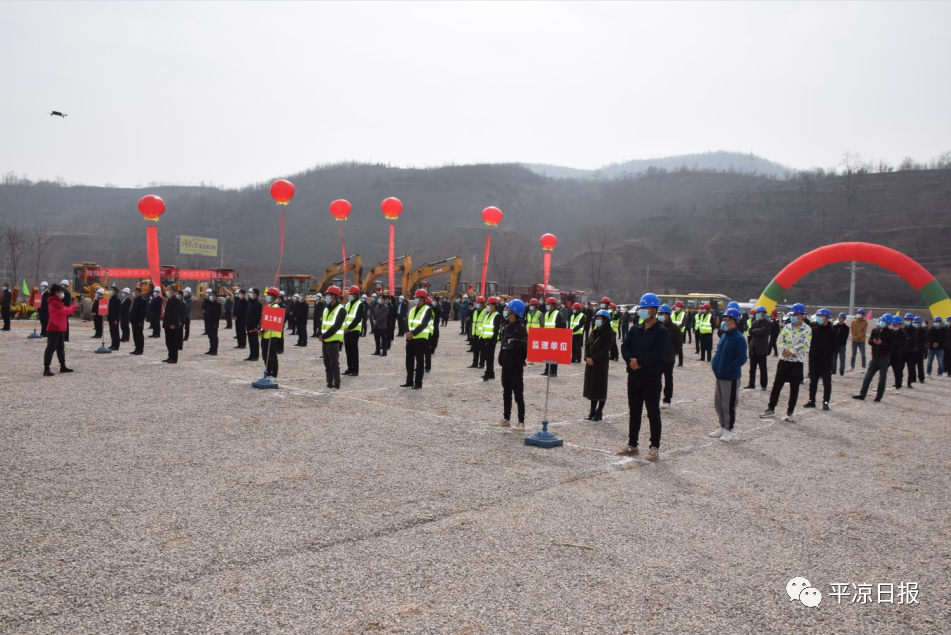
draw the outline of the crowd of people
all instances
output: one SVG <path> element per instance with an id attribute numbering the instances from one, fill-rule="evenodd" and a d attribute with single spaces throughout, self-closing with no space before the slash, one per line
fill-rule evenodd
<path id="1" fill-rule="evenodd" d="M 688 308 L 680 301 L 668 307 L 653 292 L 642 295 L 635 309 L 628 312 L 604 296 L 599 303 L 566 302 L 560 297 L 505 300 L 492 296 L 437 298 L 420 288 L 410 297 L 373 293 L 369 298 L 355 285 L 346 292 L 334 285 L 310 301 L 297 293 L 289 298 L 274 286 L 266 289 L 262 300 L 259 288 L 239 289 L 206 290 L 199 309 L 210 356 L 217 356 L 222 319 L 225 331 L 234 328 L 235 349 L 248 350 L 247 362 L 264 361 L 265 375 L 277 379 L 285 332 L 298 338 L 294 346 L 308 347 L 309 336 L 320 342 L 328 390 L 340 390 L 342 377 L 360 376 L 360 337 L 373 337 L 375 356 L 387 356 L 397 336 L 405 339 L 405 380 L 400 387 L 421 390 L 439 342 L 440 328 L 455 320 L 469 345 L 470 368 L 482 370 L 482 382 L 496 381 L 496 365 L 501 375 L 503 415 L 497 426 L 525 428 L 524 379 L 530 334 L 533 329 L 571 329 L 571 363 L 584 365 L 583 396 L 589 403 L 588 421 L 601 421 L 608 396 L 609 364 L 622 358 L 626 367 L 629 426 L 627 444 L 616 453 L 622 456 L 638 455 L 641 423 L 645 410 L 649 426 L 647 460 L 658 460 L 662 434 L 662 413 L 673 401 L 675 368 L 684 366 L 684 345 L 693 342 L 700 362 L 709 363 L 715 386 L 713 401 L 719 424 L 709 435 L 727 443 L 732 440 L 740 391 L 757 389 L 770 392 L 762 418 L 774 417 L 784 389 L 788 388 L 784 421 L 795 422 L 800 388 L 809 378 L 808 400 L 803 407 L 830 410 L 834 375 L 855 371 L 858 362 L 864 372 L 861 390 L 852 399 L 864 400 L 877 377 L 876 403 L 884 398 L 890 369 L 896 392 L 947 374 L 945 359 L 951 359 L 951 317 L 929 319 L 912 314 L 884 313 L 870 326 L 863 308 L 853 316 L 821 308 L 808 318 L 803 304 L 794 304 L 784 316 L 760 306 L 746 314 L 733 302 L 722 313 L 709 304 Z M 150 299 L 139 287 L 119 289 L 115 286 L 95 290 L 96 307 L 107 297 L 105 315 L 94 310 L 92 338 L 104 338 L 107 325 L 111 351 L 119 351 L 121 343 L 133 341 L 132 355 L 143 355 L 146 336 L 159 339 L 163 330 L 167 364 L 174 364 L 190 336 L 194 302 L 190 287 L 155 289 Z M 41 302 L 37 312 L 42 336 L 47 337 L 43 376 L 52 376 L 52 357 L 56 355 L 61 373 L 74 372 L 66 364 L 66 344 L 69 340 L 69 318 L 76 310 L 66 279 L 59 284 L 40 284 Z M 10 330 L 11 288 L 5 282 L 0 299 L 4 331 Z M 269 326 L 263 307 L 281 308 L 285 319 L 278 329 Z M 556 379 L 559 365 L 546 362 L 540 374 Z M 769 356 L 778 357 L 770 385 Z"/>

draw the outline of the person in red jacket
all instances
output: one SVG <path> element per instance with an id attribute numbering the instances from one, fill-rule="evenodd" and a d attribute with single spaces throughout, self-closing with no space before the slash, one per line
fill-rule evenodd
<path id="1" fill-rule="evenodd" d="M 67 317 L 75 312 L 77 305 L 66 307 L 63 303 L 65 292 L 62 286 L 55 283 L 51 288 L 48 300 L 47 346 L 44 355 L 44 369 L 43 376 L 54 376 L 50 369 L 53 353 L 56 353 L 60 366 L 60 373 L 69 373 L 74 371 L 66 366 L 64 337 L 67 329 Z"/>

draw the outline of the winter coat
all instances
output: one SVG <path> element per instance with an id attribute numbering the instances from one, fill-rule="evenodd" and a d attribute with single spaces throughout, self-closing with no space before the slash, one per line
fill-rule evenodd
<path id="1" fill-rule="evenodd" d="M 239 298 L 234 301 L 233 316 L 237 328 L 244 328 L 246 324 L 248 300 Z"/>
<path id="2" fill-rule="evenodd" d="M 211 330 L 218 330 L 222 312 L 222 305 L 217 302 L 210 302 L 207 307 L 204 318 L 204 323 L 206 331 Z"/>
<path id="3" fill-rule="evenodd" d="M 372 314 L 372 321 L 375 329 L 385 330 L 387 327 L 387 320 L 390 312 L 389 305 L 383 302 L 379 302 L 373 307 Z"/>
<path id="4" fill-rule="evenodd" d="M 669 331 L 659 322 L 655 322 L 650 328 L 645 328 L 643 324 L 639 324 L 634 328 L 630 329 L 621 347 L 621 351 L 629 375 L 633 374 L 638 378 L 659 376 L 663 373 L 664 363 L 670 343 Z M 631 359 L 636 359 L 639 367 L 637 370 L 631 370 L 630 363 Z"/>
<path id="5" fill-rule="evenodd" d="M 851 342 L 864 343 L 868 330 L 868 320 L 864 317 L 854 317 L 850 325 Z"/>
<path id="6" fill-rule="evenodd" d="M 849 340 L 851 332 L 848 324 L 835 322 L 832 327 L 835 333 L 836 346 L 840 348 L 846 346 Z"/>
<path id="7" fill-rule="evenodd" d="M 501 368 L 519 368 L 523 366 L 527 357 L 527 343 L 528 335 L 522 320 L 517 319 L 513 322 L 507 322 L 501 331 L 501 345 L 498 357 L 498 363 Z"/>
<path id="8" fill-rule="evenodd" d="M 815 324 L 812 328 L 812 340 L 809 352 L 809 368 L 810 372 L 820 374 L 832 368 L 833 362 L 833 356 L 838 350 L 835 332 L 830 324 L 825 324 L 820 326 Z"/>
<path id="9" fill-rule="evenodd" d="M 742 368 L 748 359 L 746 338 L 736 327 L 726 332 L 721 332 L 716 351 L 711 362 L 711 368 L 716 378 L 723 380 L 739 380 L 742 376 Z"/>
<path id="10" fill-rule="evenodd" d="M 261 302 L 256 299 L 249 299 L 249 302 L 246 314 L 245 325 L 248 332 L 257 332 L 259 331 L 263 308 Z"/>
<path id="11" fill-rule="evenodd" d="M 749 355 L 768 355 L 770 350 L 769 341 L 772 328 L 772 322 L 768 317 L 761 320 L 755 318 L 750 321 L 748 330 L 749 338 Z"/>
<path id="12" fill-rule="evenodd" d="M 141 295 L 134 297 L 130 311 L 130 321 L 135 324 L 140 325 L 144 324 L 148 311 L 148 301 L 145 296 Z"/>
<path id="13" fill-rule="evenodd" d="M 50 294 L 47 303 L 49 313 L 48 317 L 47 332 L 65 332 L 67 329 L 67 317 L 75 312 L 77 306 L 75 305 L 66 308 L 57 296 Z"/>
<path id="14" fill-rule="evenodd" d="M 683 348 L 682 341 L 682 336 L 679 327 L 668 318 L 663 324 L 668 329 L 670 337 L 670 342 L 664 362 L 670 364 L 674 363 L 682 352 Z"/>
<path id="15" fill-rule="evenodd" d="M 590 366 L 585 363 L 584 370 L 583 395 L 584 399 L 605 401 L 607 397 L 609 370 L 609 358 L 614 340 L 614 333 L 609 323 L 605 323 L 599 328 L 593 327 L 586 343 L 583 359 L 591 358 L 594 364 Z"/>

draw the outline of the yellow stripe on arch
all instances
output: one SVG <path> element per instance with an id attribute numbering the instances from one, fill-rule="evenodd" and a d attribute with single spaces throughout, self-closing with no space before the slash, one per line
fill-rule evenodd
<path id="1" fill-rule="evenodd" d="M 933 317 L 941 317 L 943 319 L 951 315 L 951 299 L 946 298 L 929 306 L 929 309 Z"/>

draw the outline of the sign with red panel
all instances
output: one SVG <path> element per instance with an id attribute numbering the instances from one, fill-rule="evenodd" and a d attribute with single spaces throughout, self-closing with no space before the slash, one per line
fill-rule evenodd
<path id="1" fill-rule="evenodd" d="M 538 363 L 552 363 L 568 365 L 571 363 L 572 337 L 572 329 L 564 328 L 549 329 L 545 328 L 533 328 L 529 332 L 527 361 Z"/>
<path id="2" fill-rule="evenodd" d="M 97 314 L 100 316 L 106 316 L 108 313 L 108 305 L 109 301 L 103 298 L 98 301 L 97 310 Z"/>
<path id="3" fill-rule="evenodd" d="M 285 309 L 278 307 L 265 306 L 263 309 L 261 325 L 261 329 L 265 331 L 282 331 L 285 317 Z"/>

